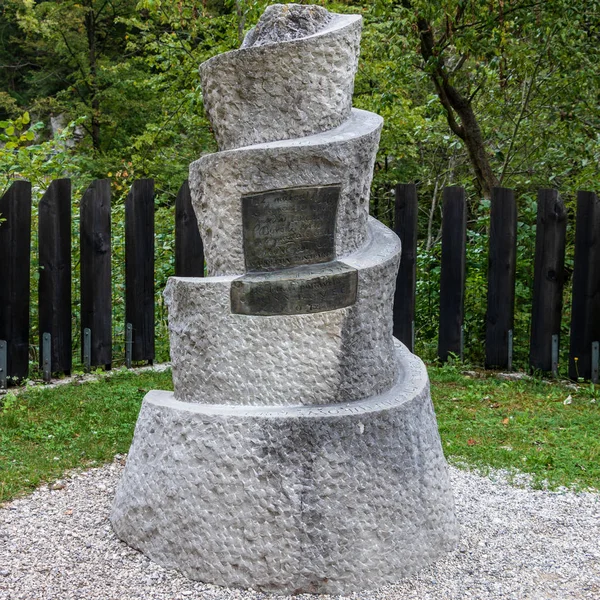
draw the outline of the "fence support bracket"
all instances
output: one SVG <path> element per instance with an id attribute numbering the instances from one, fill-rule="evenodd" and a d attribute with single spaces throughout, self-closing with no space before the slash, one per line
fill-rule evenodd
<path id="1" fill-rule="evenodd" d="M 51 333 L 43 333 L 42 340 L 42 358 L 43 380 L 48 383 L 51 379 Z"/>
<path id="2" fill-rule="evenodd" d="M 554 377 L 558 377 L 558 370 L 559 348 L 559 334 L 552 334 L 552 373 Z"/>
<path id="3" fill-rule="evenodd" d="M 126 354 L 125 358 L 126 362 L 126 367 L 131 369 L 132 361 L 132 356 L 133 334 L 133 328 L 131 323 L 126 323 L 126 337 L 125 346 Z"/>
<path id="4" fill-rule="evenodd" d="M 84 368 L 89 371 L 91 367 L 91 328 L 84 328 L 83 347 L 83 358 Z"/>
<path id="5" fill-rule="evenodd" d="M 0 340 L 0 389 L 7 389 L 7 352 L 7 342 L 4 340 Z"/>
<path id="6" fill-rule="evenodd" d="M 592 344 L 592 358 L 591 375 L 591 379 L 594 384 L 600 383 L 600 342 L 595 340 Z"/>
<path id="7" fill-rule="evenodd" d="M 513 330 L 511 329 L 509 330 L 508 331 L 508 346 L 507 367 L 508 371 L 512 371 L 513 357 Z"/>

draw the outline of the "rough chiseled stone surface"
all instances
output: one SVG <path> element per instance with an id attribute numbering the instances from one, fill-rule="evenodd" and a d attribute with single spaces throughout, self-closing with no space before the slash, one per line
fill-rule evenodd
<path id="1" fill-rule="evenodd" d="M 275 4 L 266 8 L 255 27 L 248 32 L 243 41 L 242 48 L 281 42 L 314 35 L 331 23 L 337 16 L 329 12 L 321 6 L 315 5 L 283 4 Z"/>
<path id="2" fill-rule="evenodd" d="M 143 403 L 124 475 L 117 490 L 110 520 L 118 536 L 156 561 L 205 582 L 279 592 L 351 593 L 397 581 L 431 562 L 454 545 L 458 536 L 451 494 L 424 365 L 392 337 L 393 296 L 401 243 L 392 231 L 368 216 L 369 191 L 382 122 L 379 116 L 350 107 L 361 25 L 359 16 L 331 15 L 319 7 L 285 6 L 270 8 L 241 49 L 214 58 L 201 66 L 205 104 L 222 152 L 202 157 L 190 166 L 190 189 L 203 240 L 209 278 L 171 278 L 166 291 L 175 392 L 149 392 Z M 245 241 L 241 197 L 260 196 L 270 191 L 267 215 L 254 214 Z M 288 193 L 289 188 L 319 188 L 336 186 L 335 228 L 322 228 L 324 218 L 333 221 L 334 211 L 322 209 L 314 189 Z M 241 278 L 255 286 L 276 281 L 264 303 L 259 293 L 250 299 L 236 297 Z M 245 259 L 244 244 L 250 240 L 266 255 L 279 244 L 276 264 Z M 334 264 L 352 274 L 352 288 L 333 287 Z M 329 269 L 329 281 L 307 280 L 302 269 Z M 327 230 L 327 252 L 310 254 L 311 243 L 320 248 Z M 309 209 L 303 210 L 297 197 L 306 197 Z"/>
<path id="3" fill-rule="evenodd" d="M 337 393 L 337 398 L 347 400 L 367 397 L 372 394 L 380 393 L 393 384 L 397 367 L 394 350 L 393 325 L 393 302 L 400 257 L 400 241 L 396 234 L 376 220 L 369 217 L 369 238 L 362 250 L 342 259 L 346 264 L 357 269 L 359 281 L 357 303 L 349 309 L 349 316 L 345 323 L 342 333 L 341 356 L 341 372 L 345 374 Z"/>
<path id="4" fill-rule="evenodd" d="M 222 404 L 324 404 L 364 398 L 390 388 L 395 380 L 397 367 L 393 352 L 392 311 L 396 275 L 400 258 L 400 244 L 397 235 L 376 220 L 370 219 L 370 241 L 359 251 L 342 259 L 344 263 L 358 270 L 357 302 L 351 307 L 311 314 L 264 316 L 232 315 L 230 307 L 230 288 L 235 276 L 200 278 L 171 278 L 165 292 L 169 313 L 170 345 L 176 399 L 192 402 Z"/>
<path id="5" fill-rule="evenodd" d="M 229 586 L 239 586 L 279 592 L 345 593 L 377 587 L 409 575 L 451 548 L 458 536 L 446 469 L 429 394 L 426 370 L 418 359 L 399 346 L 398 357 L 401 369 L 396 385 L 385 394 L 357 402 L 317 407 L 228 407 L 177 402 L 169 392 L 150 392 L 144 401 L 123 478 L 119 484 L 111 515 L 112 526 L 119 537 L 163 566 L 176 567 L 191 578 Z"/>
<path id="6" fill-rule="evenodd" d="M 355 74 L 357 69 L 361 28 L 361 17 L 357 15 L 333 15 L 327 27 L 310 36 L 265 45 L 245 47 L 215 56 L 200 66 L 204 105 L 221 150 L 272 141 L 306 136 L 336 127 L 346 120 L 350 113 Z"/>
<path id="7" fill-rule="evenodd" d="M 245 272 L 241 200 L 242 195 L 289 187 L 340 184 L 342 188 L 338 208 L 335 239 L 336 257 L 345 256 L 359 249 L 366 242 L 370 188 L 374 164 L 383 120 L 376 114 L 354 109 L 349 120 L 334 130 L 300 139 L 258 145 L 204 156 L 190 166 L 190 186 L 194 208 L 197 216 L 203 241 L 208 275 L 241 274 Z"/>

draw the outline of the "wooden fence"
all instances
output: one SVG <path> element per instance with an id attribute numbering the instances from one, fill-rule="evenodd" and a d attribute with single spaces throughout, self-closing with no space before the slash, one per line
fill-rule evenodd
<path id="1" fill-rule="evenodd" d="M 71 185 L 68 179 L 53 181 L 40 201 L 38 215 L 39 283 L 38 301 L 40 366 L 47 381 L 55 373 L 69 373 L 72 368 L 72 342 Z M 0 199 L 0 266 L 0 388 L 29 376 L 30 326 L 31 186 L 27 181 L 16 181 Z M 92 182 L 80 201 L 80 259 L 82 364 L 87 368 L 101 365 L 109 369 L 113 360 L 111 272 L 111 193 L 109 179 Z M 154 360 L 155 321 L 154 290 L 154 182 L 149 178 L 135 181 L 125 201 L 125 363 Z M 539 190 L 529 364 L 532 369 L 557 372 L 564 275 L 566 211 L 556 190 Z M 578 193 L 569 364 L 569 377 L 598 381 L 600 328 L 600 202 L 593 192 Z M 495 188 L 491 200 L 485 352 L 485 367 L 508 369 L 512 368 L 512 336 L 514 316 L 517 227 L 516 201 L 512 189 Z M 462 356 L 466 265 L 466 198 L 463 188 L 451 187 L 444 189 L 443 207 L 438 356 L 444 361 L 452 354 Z M 417 278 L 417 190 L 411 183 L 396 186 L 395 207 L 395 228 L 404 245 L 394 304 L 394 334 L 412 350 L 415 344 L 415 294 Z M 202 276 L 204 272 L 203 248 L 191 203 L 189 187 L 186 181 L 177 194 L 175 210 L 175 275 Z"/>
<path id="2" fill-rule="evenodd" d="M 58 373 L 70 373 L 72 366 L 72 337 L 71 192 L 70 179 L 52 181 L 40 201 L 38 213 L 39 286 L 38 291 L 39 357 L 45 380 Z M 0 387 L 27 377 L 29 372 L 31 223 L 32 194 L 30 182 L 16 180 L 0 200 L 0 215 L 5 221 L 0 224 Z M 102 366 L 110 368 L 112 361 L 111 195 L 110 180 L 96 180 L 87 188 L 80 202 L 80 259 L 82 364 L 87 368 Z M 128 367 L 135 361 L 153 361 L 155 334 L 154 257 L 154 182 L 150 179 L 142 179 L 134 182 L 125 202 L 125 361 Z M 176 202 L 175 235 L 175 274 L 183 276 L 202 276 L 204 271 L 203 248 L 191 202 L 187 181 L 179 191 Z"/>
<path id="3" fill-rule="evenodd" d="M 557 373 L 563 296 L 567 214 L 557 190 L 541 189 L 538 194 L 529 361 L 531 369 Z M 594 192 L 578 192 L 577 205 L 568 374 L 574 380 L 581 378 L 599 382 L 600 342 L 600 201 Z M 495 188 L 491 197 L 485 349 L 485 368 L 511 369 L 512 365 L 517 237 L 517 210 L 513 189 Z M 452 354 L 462 357 L 466 261 L 466 202 L 464 190 L 458 187 L 447 187 L 443 194 L 443 207 L 438 356 L 443 362 Z M 395 201 L 395 229 L 403 241 L 403 256 L 395 297 L 394 334 L 412 350 L 414 345 L 415 283 L 416 279 L 417 193 L 414 185 L 397 185 Z"/>

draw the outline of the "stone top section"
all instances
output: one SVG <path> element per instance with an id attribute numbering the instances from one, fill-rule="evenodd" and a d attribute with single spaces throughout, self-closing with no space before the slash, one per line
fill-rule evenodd
<path id="1" fill-rule="evenodd" d="M 242 44 L 242 48 L 258 46 L 296 39 L 313 35 L 324 29 L 335 17 L 325 9 L 318 5 L 276 4 L 267 7 L 259 20 L 257 26 L 249 31 Z"/>
<path id="2" fill-rule="evenodd" d="M 329 13 L 320 7 L 289 5 L 283 7 L 276 5 L 267 10 L 256 28 L 249 33 L 242 48 L 218 55 L 200 65 L 204 105 L 221 151 L 256 144 L 307 136 L 333 129 L 348 119 L 350 115 L 355 73 L 357 69 L 362 19 L 359 15 L 345 15 Z"/>

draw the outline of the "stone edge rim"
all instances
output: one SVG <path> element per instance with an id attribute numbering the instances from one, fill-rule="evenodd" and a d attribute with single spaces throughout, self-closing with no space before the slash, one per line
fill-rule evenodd
<path id="1" fill-rule="evenodd" d="M 424 363 L 407 349 L 402 343 L 394 339 L 396 357 L 402 367 L 393 386 L 385 392 L 364 399 L 330 404 L 308 405 L 261 405 L 212 404 L 194 403 L 174 399 L 174 392 L 159 390 L 151 390 L 145 395 L 144 402 L 164 408 L 212 417 L 285 419 L 290 418 L 336 418 L 348 416 L 358 416 L 375 413 L 397 408 L 423 394 L 429 389 L 429 381 Z"/>

